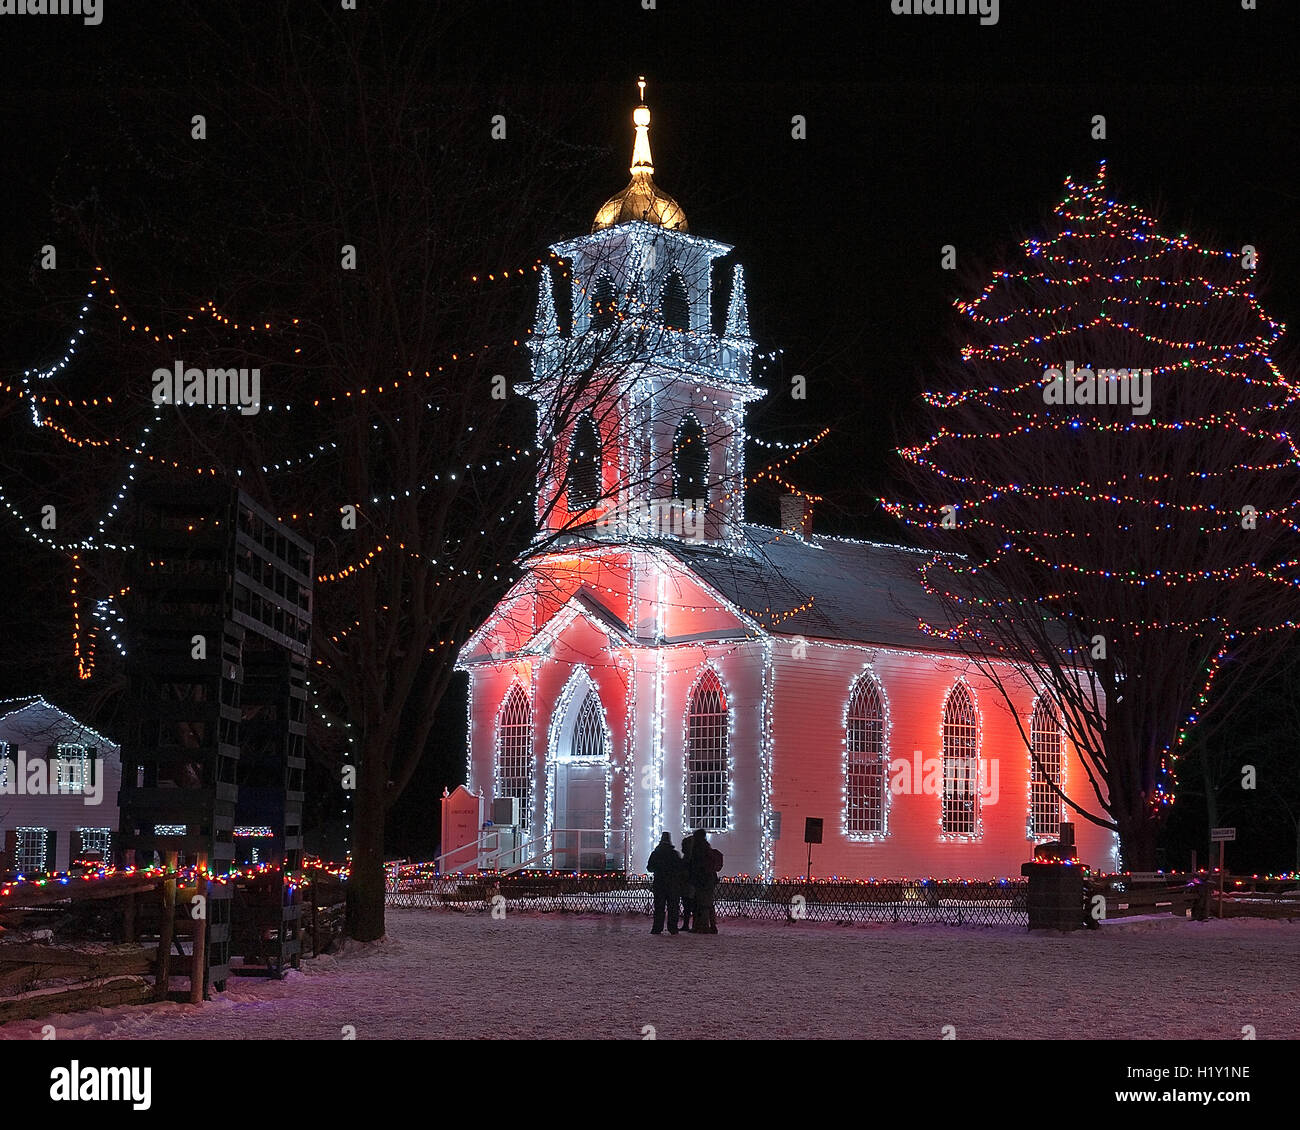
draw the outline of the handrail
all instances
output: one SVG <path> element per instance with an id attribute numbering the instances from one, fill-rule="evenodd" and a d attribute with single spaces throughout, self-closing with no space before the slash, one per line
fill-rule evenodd
<path id="1" fill-rule="evenodd" d="M 477 869 L 479 859 L 482 853 L 482 844 L 486 831 L 480 831 L 475 839 L 446 852 L 439 853 L 439 871 L 445 871 L 445 860 L 452 858 L 472 849 L 474 853 L 474 859 L 470 862 L 469 866 Z"/>
<path id="2" fill-rule="evenodd" d="M 507 875 L 534 865 L 541 860 L 554 857 L 557 853 L 573 853 L 581 861 L 583 853 L 583 835 L 598 837 L 598 846 L 595 850 L 605 853 L 613 852 L 621 857 L 623 870 L 627 870 L 628 858 L 628 829 L 606 829 L 554 829 L 519 846 L 520 862 L 501 872 Z M 535 844 L 549 841 L 549 846 L 526 857 L 524 851 Z M 561 847 L 560 836 L 566 837 L 577 835 L 576 845 L 565 844 Z M 610 841 L 622 840 L 616 848 Z"/>
<path id="3" fill-rule="evenodd" d="M 549 850 L 539 852 L 533 855 L 526 855 L 526 853 L 533 845 L 542 843 L 554 837 L 554 831 L 536 836 L 518 846 L 519 860 L 515 865 L 505 868 L 501 873 L 506 875 L 511 874 L 541 859 L 545 858 L 553 853 L 553 847 Z"/>
<path id="4" fill-rule="evenodd" d="M 520 843 L 503 845 L 499 842 L 502 829 L 482 829 L 476 839 L 440 855 L 440 869 L 444 874 L 449 873 L 445 861 L 472 851 L 474 857 L 454 866 L 456 871 L 496 871 L 508 875 L 563 853 L 572 853 L 580 863 L 584 852 L 599 852 L 607 856 L 612 853 L 621 858 L 623 870 L 628 867 L 628 829 L 554 829 Z M 511 856 L 517 861 L 504 868 L 495 866 Z M 496 845 L 490 848 L 486 845 L 490 837 L 496 839 Z M 594 845 L 587 837 L 596 837 Z"/>

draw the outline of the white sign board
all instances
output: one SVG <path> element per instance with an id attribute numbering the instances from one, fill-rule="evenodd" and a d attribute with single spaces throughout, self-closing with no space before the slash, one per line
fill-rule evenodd
<path id="1" fill-rule="evenodd" d="M 1222 841 L 1231 842 L 1235 841 L 1236 837 L 1236 831 L 1235 827 L 1224 827 L 1222 828 L 1212 828 L 1210 836 L 1211 842 L 1218 842 Z"/>

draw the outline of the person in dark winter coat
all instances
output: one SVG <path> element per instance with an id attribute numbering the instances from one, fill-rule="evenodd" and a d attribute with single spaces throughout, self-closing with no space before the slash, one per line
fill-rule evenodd
<path id="1" fill-rule="evenodd" d="M 651 854 L 646 869 L 653 874 L 652 888 L 654 904 L 652 934 L 661 934 L 666 920 L 669 934 L 678 934 L 678 904 L 683 868 L 683 862 L 672 842 L 669 834 L 664 832 L 660 842 Z"/>
<path id="2" fill-rule="evenodd" d="M 709 844 L 705 830 L 697 829 L 694 834 L 690 855 L 688 878 L 695 890 L 695 922 L 692 933 L 717 933 L 714 897 L 719 872 L 723 864 L 722 854 Z"/>
<path id="3" fill-rule="evenodd" d="M 681 896 L 681 930 L 690 931 L 691 925 L 695 910 L 695 891 L 690 876 L 690 854 L 694 841 L 692 836 L 688 835 L 683 838 L 682 847 L 683 868 Z"/>

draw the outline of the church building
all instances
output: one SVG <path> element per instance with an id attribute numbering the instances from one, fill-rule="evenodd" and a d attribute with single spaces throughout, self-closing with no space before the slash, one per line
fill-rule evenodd
<path id="1" fill-rule="evenodd" d="M 630 184 L 601 207 L 589 233 L 551 247 L 563 270 L 542 271 L 532 351 L 532 379 L 516 387 L 537 403 L 539 444 L 557 453 L 536 484 L 537 542 L 525 573 L 461 650 L 458 665 L 469 673 L 468 790 L 486 802 L 513 797 L 521 845 L 511 862 L 545 869 L 641 871 L 660 834 L 704 828 L 725 857 L 724 874 L 792 877 L 807 872 L 806 821 L 821 820 L 821 841 L 811 848 L 817 878 L 1015 877 L 1038 843 L 1057 838 L 1062 820 L 1074 818 L 1078 857 L 1096 868 L 1116 865 L 1114 833 L 1070 814 L 1051 782 L 1096 813 L 1100 809 L 1049 692 L 1012 694 L 1016 714 L 974 663 L 921 626 L 945 620 L 917 576 L 927 555 L 911 548 L 816 534 L 806 496 L 786 496 L 779 529 L 746 522 L 746 407 L 766 392 L 756 384 L 742 268 L 724 263 L 731 246 L 689 232 L 684 209 L 655 185 L 649 138 L 650 109 L 636 106 Z M 795 453 L 778 447 L 765 453 L 775 464 Z"/>

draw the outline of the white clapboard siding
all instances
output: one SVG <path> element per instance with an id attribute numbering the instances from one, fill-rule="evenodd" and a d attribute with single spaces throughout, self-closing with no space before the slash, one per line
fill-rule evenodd
<path id="1" fill-rule="evenodd" d="M 8 710 L 0 718 L 0 740 L 12 750 L 8 771 L 12 781 L 16 777 L 17 751 L 25 749 L 28 763 L 37 758 L 48 759 L 58 743 L 80 745 L 97 750 L 96 773 L 102 774 L 98 804 L 89 804 L 91 793 L 72 793 L 31 795 L 26 792 L 27 781 L 14 781 L 13 787 L 25 791 L 0 794 L 0 844 L 11 842 L 7 834 L 19 828 L 44 828 L 53 834 L 53 852 L 46 862 L 49 870 L 67 871 L 78 843 L 76 833 L 81 828 L 110 828 L 115 838 L 118 826 L 118 800 L 122 771 L 118 746 L 42 699 L 36 698 L 2 704 Z M 58 784 L 54 764 L 47 765 L 47 774 L 52 786 Z"/>

